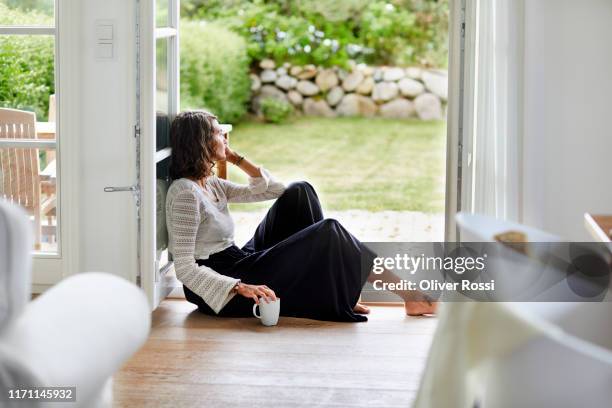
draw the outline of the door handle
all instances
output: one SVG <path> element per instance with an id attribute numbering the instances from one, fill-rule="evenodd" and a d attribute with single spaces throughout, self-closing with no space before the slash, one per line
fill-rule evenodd
<path id="1" fill-rule="evenodd" d="M 138 187 L 134 185 L 130 186 L 118 187 L 106 187 L 104 188 L 104 192 L 132 192 L 134 193 L 138 191 Z"/>
<path id="2" fill-rule="evenodd" d="M 138 185 L 131 185 L 133 186 L 112 187 L 112 186 L 104 188 L 104 192 L 110 193 L 117 192 L 131 192 L 133 196 L 136 200 L 137 211 L 140 211 L 140 189 Z"/>

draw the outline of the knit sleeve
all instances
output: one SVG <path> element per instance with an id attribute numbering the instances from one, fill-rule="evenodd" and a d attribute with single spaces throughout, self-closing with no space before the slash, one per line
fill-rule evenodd
<path id="1" fill-rule="evenodd" d="M 240 280 L 220 274 L 208 267 L 198 265 L 195 259 L 195 248 L 197 234 L 201 219 L 199 204 L 194 192 L 190 190 L 185 190 L 178 193 L 172 202 L 169 228 L 174 244 L 172 253 L 177 277 L 185 286 L 198 295 L 217 313 L 236 295 L 230 291 Z"/>
<path id="2" fill-rule="evenodd" d="M 227 198 L 228 202 L 241 203 L 263 201 L 277 198 L 285 191 L 285 185 L 281 182 L 277 180 L 263 167 L 259 167 L 262 177 L 249 177 L 249 184 L 240 184 L 234 183 L 228 180 L 218 179 L 219 182 Z"/>

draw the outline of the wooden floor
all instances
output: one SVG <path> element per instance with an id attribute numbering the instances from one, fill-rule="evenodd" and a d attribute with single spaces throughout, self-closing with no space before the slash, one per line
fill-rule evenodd
<path id="1" fill-rule="evenodd" d="M 114 407 L 283 407 L 306 406 L 355 407 L 408 407 L 414 398 L 436 323 L 436 318 L 412 318 L 404 316 L 403 308 L 374 306 L 368 323 L 335 323 L 282 317 L 277 327 L 264 327 L 255 319 L 233 319 L 212 317 L 200 314 L 194 306 L 183 300 L 166 300 L 153 314 L 153 326 L 148 343 L 114 376 Z"/>

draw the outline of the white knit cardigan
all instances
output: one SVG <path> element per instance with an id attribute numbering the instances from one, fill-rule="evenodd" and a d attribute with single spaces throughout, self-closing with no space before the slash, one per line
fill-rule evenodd
<path id="1" fill-rule="evenodd" d="M 177 278 L 188 288 L 199 296 L 217 313 L 235 296 L 230 292 L 239 280 L 220 274 L 206 266 L 198 266 L 196 259 L 207 259 L 210 255 L 221 251 L 234 244 L 234 224 L 228 209 L 228 202 L 240 203 L 270 200 L 279 197 L 285 190 L 284 184 L 274 179 L 267 170 L 260 166 L 261 177 L 250 177 L 248 185 L 237 184 L 214 176 L 207 178 L 208 190 L 216 196 L 216 201 L 210 198 L 196 182 L 185 178 L 175 180 L 169 188 L 166 201 L 166 220 L 169 236 L 169 252 L 172 254 Z"/>

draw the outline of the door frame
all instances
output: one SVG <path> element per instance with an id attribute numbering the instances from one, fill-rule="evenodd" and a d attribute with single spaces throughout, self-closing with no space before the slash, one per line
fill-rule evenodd
<path id="1" fill-rule="evenodd" d="M 61 222 L 60 229 L 63 242 L 62 249 L 62 273 L 59 279 L 81 272 L 79 253 L 80 242 L 79 205 L 80 131 L 80 123 L 75 112 L 79 112 L 79 100 L 80 92 L 78 79 L 79 75 L 80 39 L 79 23 L 81 16 L 81 2 L 77 0 L 56 0 L 60 7 L 56 9 L 58 17 L 57 23 L 57 35 L 58 47 L 57 64 L 61 67 L 57 75 L 57 79 L 60 89 L 60 94 L 57 100 L 57 127 L 60 137 L 58 141 L 58 153 L 61 157 L 58 170 L 63 183 L 57 188 L 61 195 Z"/>
<path id="2" fill-rule="evenodd" d="M 465 208 L 469 208 L 471 197 L 465 193 L 471 191 L 472 175 L 472 139 L 470 133 L 464 130 L 473 128 L 473 111 L 475 94 L 474 90 L 475 46 L 477 35 L 477 24 L 475 24 L 477 0 L 450 0 L 449 41 L 449 63 L 448 67 L 449 85 L 449 93 L 447 109 L 447 148 L 446 175 L 445 242 L 460 242 L 460 236 L 455 219 L 456 214 Z"/>
<path id="3" fill-rule="evenodd" d="M 156 229 L 157 203 L 156 164 L 167 156 L 156 151 L 156 47 L 158 39 L 170 39 L 168 47 L 169 92 L 168 111 L 170 121 L 179 110 L 179 0 L 169 0 L 169 27 L 156 28 L 156 0 L 136 0 L 137 48 L 139 55 L 137 59 L 137 99 L 138 103 L 135 136 L 140 139 L 140 148 L 137 154 L 139 158 L 140 209 L 139 234 L 139 268 L 140 284 L 148 297 L 152 310 L 173 290 L 173 279 L 168 279 L 167 274 L 170 269 L 157 264 L 157 233 Z"/>

